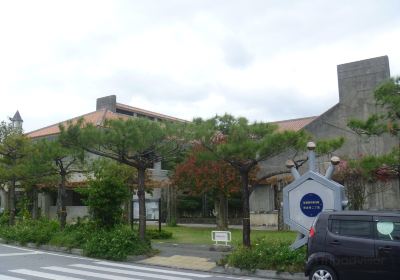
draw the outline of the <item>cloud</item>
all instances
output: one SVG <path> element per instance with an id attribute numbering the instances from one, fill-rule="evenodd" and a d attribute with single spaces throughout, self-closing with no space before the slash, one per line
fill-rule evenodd
<path id="1" fill-rule="evenodd" d="M 400 74 L 400 32 L 399 1 L 315 1 L 230 0 L 110 1 L 9 1 L 0 3 L 0 32 L 2 39 L 0 46 L 0 120 L 20 110 L 26 131 L 35 129 L 95 110 L 96 98 L 116 93 L 118 102 L 190 120 L 195 116 L 208 117 L 226 112 L 256 120 L 272 121 L 320 114 L 338 102 L 336 65 L 382 55 L 389 55 L 392 74 Z"/>

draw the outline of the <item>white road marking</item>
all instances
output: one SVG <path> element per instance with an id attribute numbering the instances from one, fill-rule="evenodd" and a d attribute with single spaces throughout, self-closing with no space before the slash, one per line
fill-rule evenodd
<path id="1" fill-rule="evenodd" d="M 244 280 L 248 280 L 259 279 L 261 278 L 249 278 L 239 277 L 223 276 L 214 276 L 218 278 L 231 279 Z"/>
<path id="2" fill-rule="evenodd" d="M 95 264 L 124 268 L 139 270 L 155 272 L 158 272 L 166 274 L 171 274 L 185 276 L 189 276 L 201 278 L 208 278 L 212 276 L 210 275 L 185 272 L 175 271 L 146 267 L 134 265 L 129 265 L 116 263 L 104 261 L 99 261 Z"/>
<path id="3" fill-rule="evenodd" d="M 0 275 L 0 280 L 24 280 L 26 279 L 18 278 L 14 277 L 5 275 Z"/>
<path id="4" fill-rule="evenodd" d="M 49 266 L 51 267 L 41 267 L 44 269 L 60 272 L 75 274 L 83 276 L 95 277 L 103 279 L 116 280 L 144 280 L 142 279 L 119 276 L 108 275 L 101 273 L 92 272 L 81 270 L 66 268 L 54 266 Z"/>
<path id="5" fill-rule="evenodd" d="M 10 272 L 12 272 L 27 275 L 31 276 L 38 277 L 55 280 L 84 280 L 84 279 L 72 277 L 61 275 L 54 274 L 41 272 L 37 271 L 30 270 L 26 269 L 18 269 L 16 270 L 10 270 Z"/>
<path id="6" fill-rule="evenodd" d="M 17 256 L 28 255 L 43 254 L 40 252 L 27 252 L 23 253 L 10 253 L 0 254 L 0 257 Z"/>
<path id="7" fill-rule="evenodd" d="M 4 244 L 0 244 L 0 245 L 4 247 L 16 249 L 24 251 L 33 252 L 37 251 L 35 250 L 34 250 L 23 248 L 16 246 L 8 245 Z"/>
<path id="8" fill-rule="evenodd" d="M 2 246 L 15 249 L 22 250 L 30 252 L 38 252 L 44 254 L 57 256 L 74 259 L 88 260 L 92 261 L 96 261 L 99 259 L 93 259 L 93 258 L 77 256 L 65 254 L 57 253 L 53 253 L 48 251 L 38 250 L 33 250 L 22 248 L 16 246 L 0 244 L 0 246 Z"/>
<path id="9" fill-rule="evenodd" d="M 155 277 L 156 279 L 175 280 L 191 280 L 191 278 L 185 278 L 174 276 L 170 276 L 151 273 L 145 273 L 136 271 L 119 269 L 106 267 L 95 266 L 91 265 L 79 264 L 72 264 L 74 265 L 69 265 L 71 266 L 81 268 L 96 270 L 106 272 L 123 274 L 136 276 L 151 277 Z"/>

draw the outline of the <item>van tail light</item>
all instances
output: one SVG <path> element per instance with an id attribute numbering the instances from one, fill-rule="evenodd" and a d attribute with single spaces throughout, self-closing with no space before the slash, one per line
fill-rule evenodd
<path id="1" fill-rule="evenodd" d="M 316 232 L 315 233 L 315 228 L 313 227 L 311 227 L 309 233 L 309 238 L 313 238 L 314 237 Z"/>

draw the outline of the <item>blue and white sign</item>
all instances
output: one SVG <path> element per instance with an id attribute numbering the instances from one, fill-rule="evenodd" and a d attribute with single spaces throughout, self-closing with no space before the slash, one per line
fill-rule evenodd
<path id="1" fill-rule="evenodd" d="M 316 217 L 323 209 L 323 202 L 321 198 L 321 197 L 314 193 L 307 193 L 307 194 L 303 196 L 300 202 L 300 208 L 304 215 L 308 216 L 309 217 Z"/>
<path id="2" fill-rule="evenodd" d="M 317 215 L 322 211 L 326 211 L 333 210 L 338 211 L 342 210 L 346 203 L 344 192 L 344 187 L 331 179 L 335 167 L 341 160 L 337 157 L 332 157 L 330 165 L 324 175 L 316 171 L 315 144 L 311 142 L 307 144 L 309 164 L 309 170 L 302 175 L 297 171 L 295 163 L 291 160 L 286 161 L 286 166 L 291 169 L 291 172 L 295 180 L 283 189 L 283 206 L 284 222 L 293 230 L 298 231 L 298 237 L 291 247 L 295 249 L 307 244 L 309 231 Z"/>

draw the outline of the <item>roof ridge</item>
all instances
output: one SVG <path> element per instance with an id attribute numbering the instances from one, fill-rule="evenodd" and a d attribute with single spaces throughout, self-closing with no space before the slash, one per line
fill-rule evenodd
<path id="1" fill-rule="evenodd" d="M 59 125 L 66 122 L 75 120 L 89 115 L 95 113 L 99 111 L 102 111 L 106 109 L 99 109 L 79 116 L 72 118 L 56 123 L 40 128 L 26 133 L 24 134 L 28 135 L 35 132 L 52 127 L 56 125 Z"/>
<path id="2" fill-rule="evenodd" d="M 186 122 L 188 122 L 189 121 L 179 118 L 178 118 L 168 115 L 161 113 L 159 113 L 145 109 L 144 109 L 121 103 L 118 103 L 117 101 L 116 105 L 119 106 L 130 108 L 134 110 L 142 111 L 142 112 L 151 114 L 155 116 L 159 116 L 164 117 L 171 119 L 178 120 Z"/>
<path id="3" fill-rule="evenodd" d="M 278 123 L 292 121 L 303 120 L 307 119 L 316 118 L 320 116 L 308 116 L 310 117 L 306 117 L 298 118 L 290 119 L 275 121 L 269 123 Z"/>

